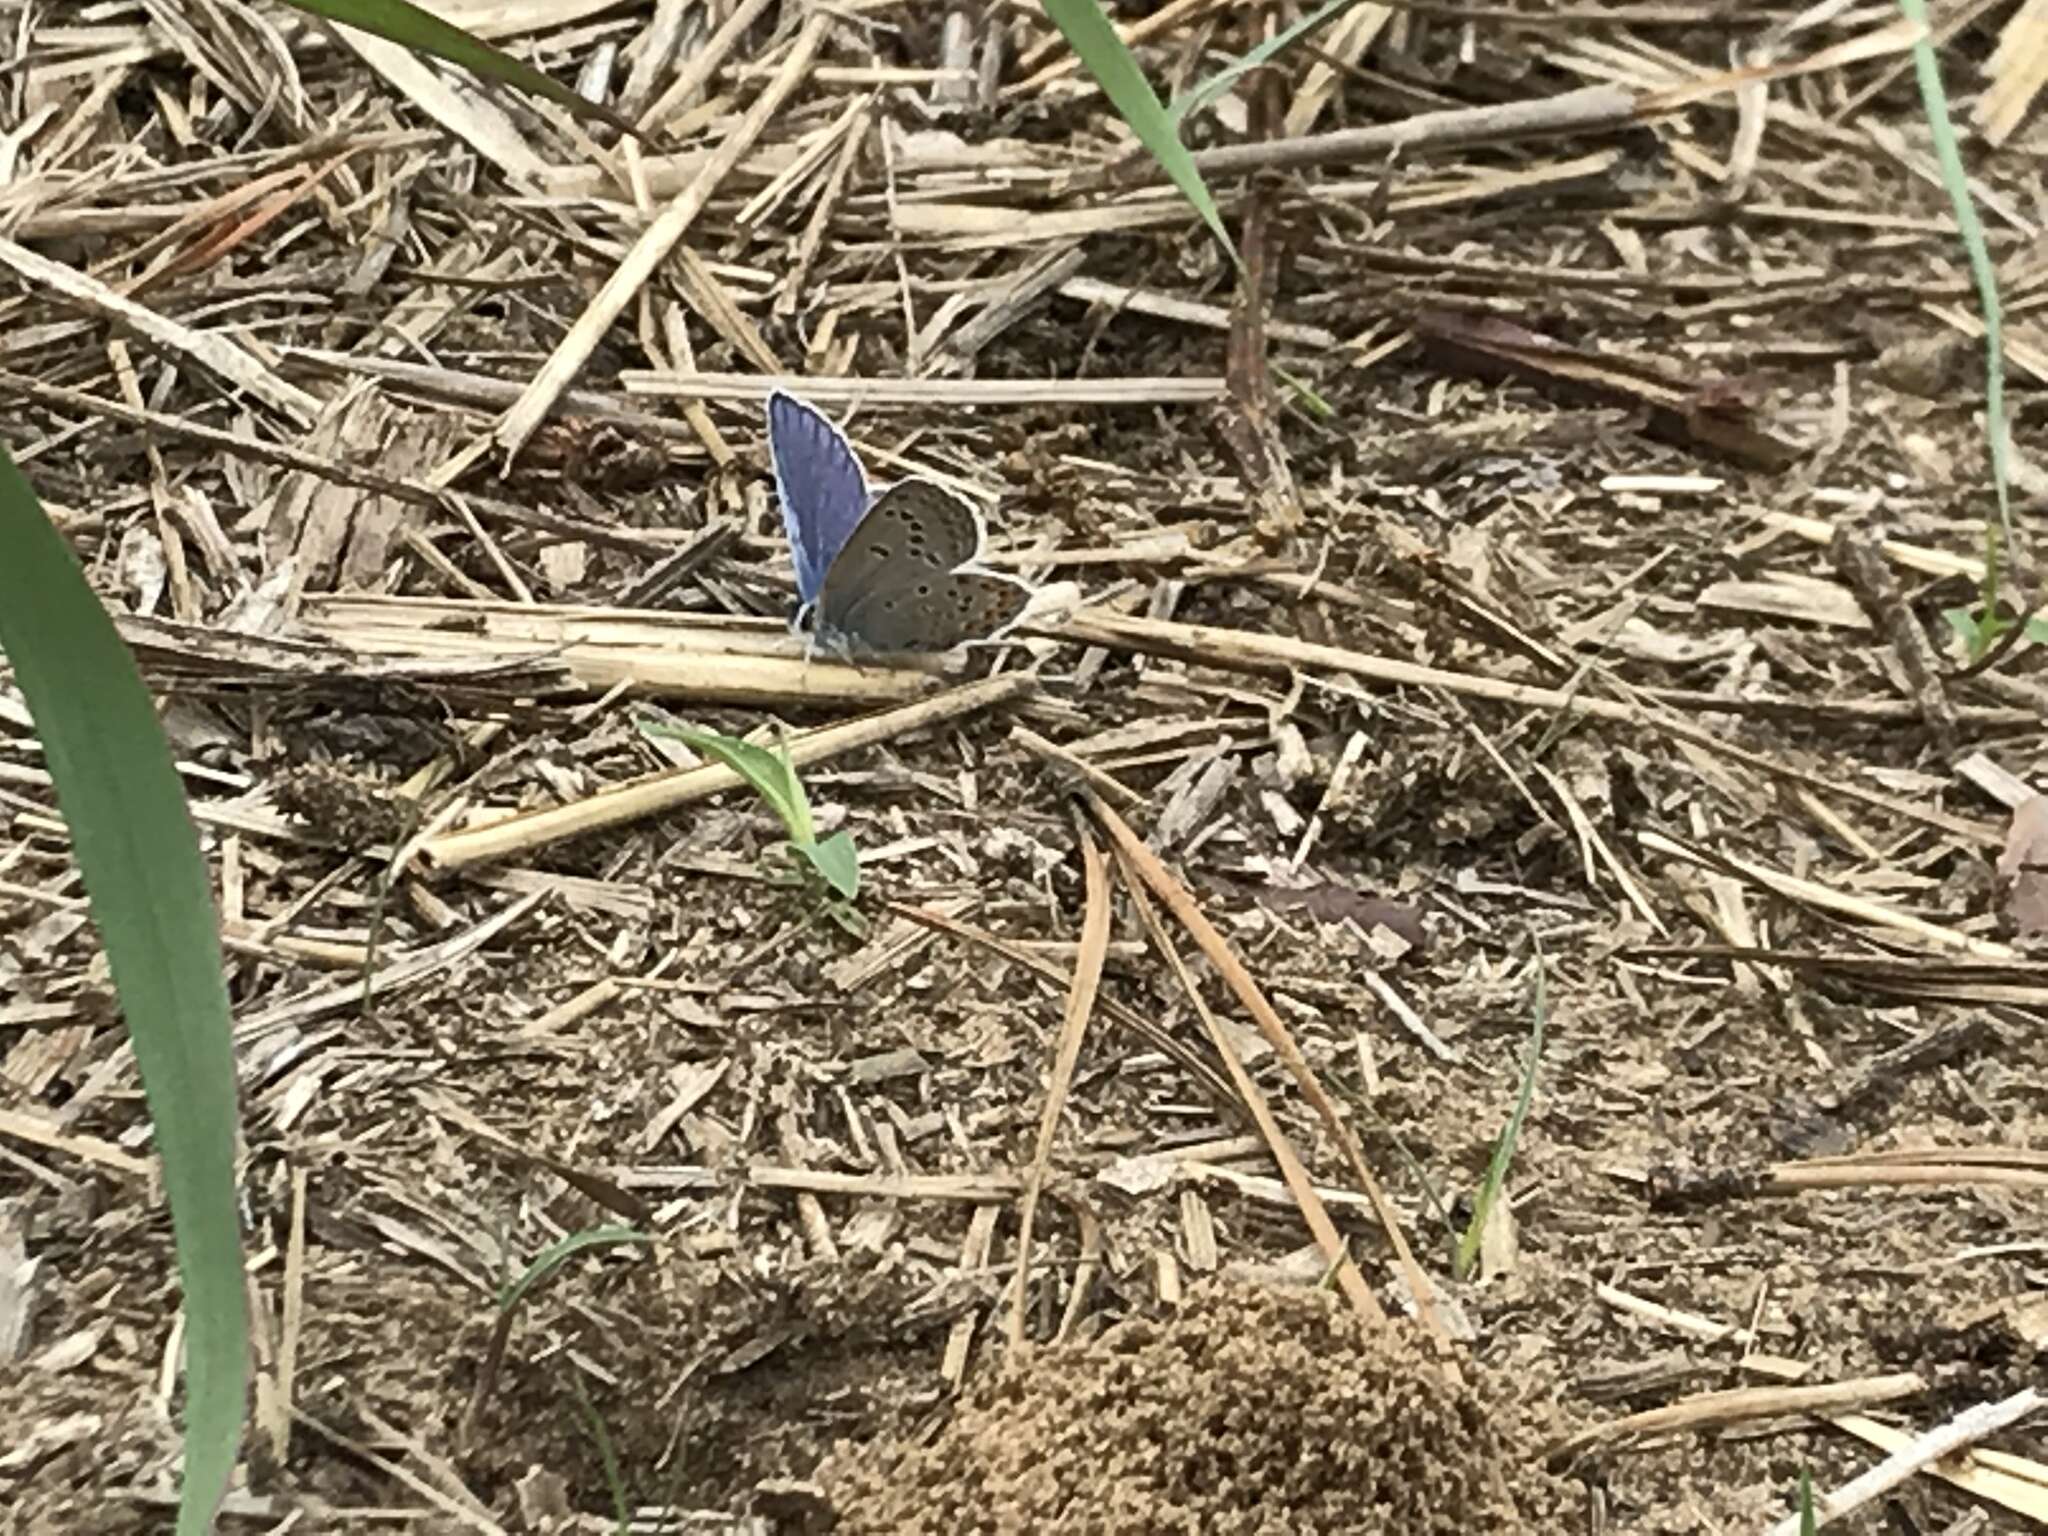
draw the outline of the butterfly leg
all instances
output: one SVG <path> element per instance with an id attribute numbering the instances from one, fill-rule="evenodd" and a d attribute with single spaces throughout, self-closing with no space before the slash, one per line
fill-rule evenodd
<path id="1" fill-rule="evenodd" d="M 850 636 L 836 631 L 825 632 L 820 642 L 835 659 L 859 672 L 864 671 L 856 654 Z"/>

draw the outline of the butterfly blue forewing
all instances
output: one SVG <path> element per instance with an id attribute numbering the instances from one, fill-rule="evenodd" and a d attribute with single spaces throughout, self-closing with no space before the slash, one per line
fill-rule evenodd
<path id="1" fill-rule="evenodd" d="M 861 521 L 870 497 L 860 462 L 836 424 L 798 397 L 777 389 L 767 401 L 768 435 L 778 494 L 794 567 L 800 606 L 816 602 L 828 570 Z"/>

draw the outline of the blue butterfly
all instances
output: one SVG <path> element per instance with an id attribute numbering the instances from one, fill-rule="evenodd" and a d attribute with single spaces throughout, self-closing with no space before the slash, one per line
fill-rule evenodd
<path id="1" fill-rule="evenodd" d="M 779 389 L 767 401 L 768 434 L 778 494 L 794 566 L 799 604 L 794 624 L 811 617 L 813 640 L 840 652 L 947 651 L 969 640 L 997 637 L 1020 619 L 1033 591 L 1026 583 L 978 566 L 985 542 L 984 522 L 974 506 L 929 480 L 910 478 L 871 492 L 857 456 L 841 430 L 813 406 Z"/>

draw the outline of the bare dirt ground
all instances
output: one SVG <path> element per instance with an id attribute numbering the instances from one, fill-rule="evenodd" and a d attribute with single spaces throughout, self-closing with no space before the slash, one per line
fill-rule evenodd
<path id="1" fill-rule="evenodd" d="M 256 1421 L 224 1529 L 530 1531 L 841 1527 L 858 1531 L 1755 1531 L 1909 1435 L 2037 1382 L 2048 1321 L 2042 918 L 1995 876 L 2011 812 L 2048 774 L 2048 689 L 2036 647 L 1966 675 L 1940 612 L 1972 600 L 1989 497 L 1976 302 L 1890 7 L 1359 7 L 1186 125 L 1211 167 L 1258 306 L 1029 5 L 586 5 L 491 25 L 495 40 L 668 136 L 630 153 L 548 108 L 454 92 L 271 6 L 5 6 L 2 431 L 158 686 L 221 894 L 243 1075 Z M 27 719 L 0 681 L 0 1532 L 165 1529 L 175 1466 L 175 1268 L 140 1095 Z M 1048 587 L 1026 630 L 944 673 L 801 659 L 760 417 L 778 378 L 845 417 L 876 478 L 937 474 L 988 507 L 994 561 Z M 1935 30 L 2005 298 L 2022 553 L 2041 433 L 2039 5 L 1938 5 Z M 788 731 L 820 818 L 862 849 L 864 939 L 771 875 L 780 826 L 743 792 L 710 793 L 634 725 L 646 701 L 696 725 Z M 1867 1532 L 2023 1531 L 2045 1495 L 2037 1424 L 1999 1432 L 1971 1490 L 1920 1474 L 1843 1522 Z M 1138 52 L 1164 93 L 1203 79 L 1293 12 L 1188 4 L 1160 9 Z M 1455 1278 L 1450 1253 L 1516 1098 L 1539 1010 L 1545 1026 L 1533 1100 L 1477 1274 Z M 1131 826 L 1229 947 L 1222 965 L 1126 866 L 1084 788 Z M 569 1256 L 500 1324 L 503 1290 L 570 1234 L 625 1228 Z M 661 229 L 675 241 L 609 311 L 603 285 Z M 1289 1041 L 1337 1107 L 1355 1162 L 1285 1061 Z M 550 354 L 574 352 L 575 392 L 529 391 Z M 1769 57 L 1778 72 L 1738 93 L 1720 72 Z"/>

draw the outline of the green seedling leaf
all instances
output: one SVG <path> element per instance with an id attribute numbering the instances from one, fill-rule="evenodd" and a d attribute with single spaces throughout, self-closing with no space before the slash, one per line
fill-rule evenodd
<path id="1" fill-rule="evenodd" d="M 1954 607 L 1942 611 L 1942 616 L 1962 645 L 1968 661 L 1974 663 L 1986 655 L 2003 629 L 2003 621 L 1994 613 L 1984 612 L 1974 607 Z"/>
<path id="2" fill-rule="evenodd" d="M 1261 66 L 1331 20 L 1358 4 L 1362 0 L 1328 0 L 1324 5 L 1251 50 L 1214 75 L 1175 99 L 1166 109 L 1167 118 L 1176 130 L 1183 121 L 1202 110 L 1229 91 L 1244 74 Z"/>
<path id="3" fill-rule="evenodd" d="M 1949 621 L 1964 643 L 1967 660 L 1972 664 L 1984 659 L 2008 627 L 2000 613 L 1999 592 L 2001 583 L 2003 546 L 1999 528 L 1987 523 L 1983 532 L 1984 569 L 1979 588 L 1979 602 L 1974 608 L 1950 610 Z M 1956 614 L 1963 615 L 1960 623 Z"/>
<path id="4" fill-rule="evenodd" d="M 1235 266 L 1240 261 L 1220 217 L 1220 212 L 1190 154 L 1178 137 L 1177 123 L 1164 106 L 1096 0 L 1043 0 L 1044 9 L 1121 117 L 1204 221 Z"/>
<path id="5" fill-rule="evenodd" d="M 1943 184 L 1947 190 L 1978 293 L 1985 331 L 1986 353 L 1985 411 L 1989 453 L 2001 527 L 2008 542 L 2013 537 L 2009 500 L 2008 444 L 2003 385 L 2002 307 L 1997 287 L 1996 272 L 1974 204 L 1947 103 L 1924 0 L 1898 0 L 1902 13 L 1928 33 L 1912 49 L 1916 77 Z"/>
<path id="6" fill-rule="evenodd" d="M 2017 621 L 2004 615 L 1974 607 L 1956 607 L 1942 610 L 1942 616 L 1963 646 L 1967 660 L 1972 663 L 1982 660 Z M 2048 645 L 2048 617 L 2036 616 L 2028 619 L 2024 627 L 2024 638 L 2036 645 Z"/>
<path id="7" fill-rule="evenodd" d="M 857 896 L 859 888 L 859 868 L 857 851 L 850 835 L 842 830 L 817 843 L 794 845 L 832 890 L 848 902 Z"/>
<path id="8" fill-rule="evenodd" d="M 851 836 L 840 830 L 820 842 L 815 835 L 815 824 L 802 783 L 784 750 L 772 752 L 733 737 L 678 725 L 651 711 L 642 711 L 636 720 L 642 732 L 650 737 L 679 740 L 735 771 L 774 811 L 783 822 L 791 849 L 841 898 L 849 902 L 857 896 L 859 887 L 858 855 Z"/>
<path id="9" fill-rule="evenodd" d="M 1460 1280 L 1468 1276 L 1479 1253 L 1482 1236 L 1494 1204 L 1500 1199 L 1518 1139 L 1532 1097 L 1542 1048 L 1547 1008 L 1545 962 L 1539 945 L 1537 950 L 1532 1005 L 1533 1018 L 1531 1036 L 1516 1104 L 1496 1145 L 1476 1202 L 1474 1213 L 1454 1255 L 1453 1272 Z"/>
<path id="10" fill-rule="evenodd" d="M 484 79 L 493 80 L 555 103 L 581 118 L 601 121 L 623 132 L 640 136 L 638 128 L 622 115 L 589 100 L 551 78 L 405 0 L 285 0 L 296 9 L 340 23 L 459 66 Z"/>
<path id="11" fill-rule="evenodd" d="M 598 1248 L 626 1245 L 652 1246 L 653 1238 L 630 1227 L 612 1225 L 581 1230 L 570 1234 L 542 1251 L 512 1283 L 501 1290 L 498 1301 L 502 1321 L 509 1317 L 534 1291 L 557 1273 L 570 1259 L 583 1252 Z"/>
<path id="12" fill-rule="evenodd" d="M 1349 1242 L 1346 1238 L 1340 1240 L 1339 1251 L 1336 1257 L 1326 1262 L 1315 1288 L 1320 1291 L 1334 1293 L 1336 1289 L 1338 1276 L 1349 1257 Z"/>
<path id="13" fill-rule="evenodd" d="M 728 767 L 759 795 L 782 821 L 790 842 L 801 849 L 815 842 L 815 831 L 805 791 L 785 752 L 774 752 L 724 734 L 676 725 L 644 711 L 635 720 L 645 736 L 679 740 Z"/>
<path id="14" fill-rule="evenodd" d="M 235 1463 L 243 1424 L 248 1365 L 244 1280 L 233 1161 L 238 1113 L 231 1029 L 211 884 L 167 742 L 136 666 L 72 554 L 5 451 L 0 452 L 0 644 L 34 720 L 142 1077 L 170 1211 L 185 1312 L 184 1476 L 176 1525 L 179 1536 L 209 1532 Z"/>
<path id="15" fill-rule="evenodd" d="M 1336 419 L 1337 411 L 1313 386 L 1309 381 L 1276 364 L 1268 364 L 1272 372 L 1293 394 L 1296 401 L 1301 407 L 1322 420 L 1328 421 Z"/>
<path id="16" fill-rule="evenodd" d="M 653 1238 L 627 1226 L 611 1225 L 575 1231 L 542 1251 L 515 1280 L 501 1289 L 497 1303 L 498 1309 L 464 1419 L 462 1435 L 466 1438 L 482 1406 L 492 1393 L 518 1312 L 523 1303 L 576 1255 L 597 1248 L 625 1245 L 652 1246 Z"/>
<path id="17" fill-rule="evenodd" d="M 1816 1536 L 1818 1525 L 1814 1502 L 1810 1470 L 1802 1467 L 1799 1478 L 1798 1491 L 1798 1503 L 1801 1536 Z"/>
<path id="18" fill-rule="evenodd" d="M 850 901 L 829 900 L 821 905 L 824 915 L 856 942 L 865 942 L 870 938 L 872 930 L 867 920 Z"/>

